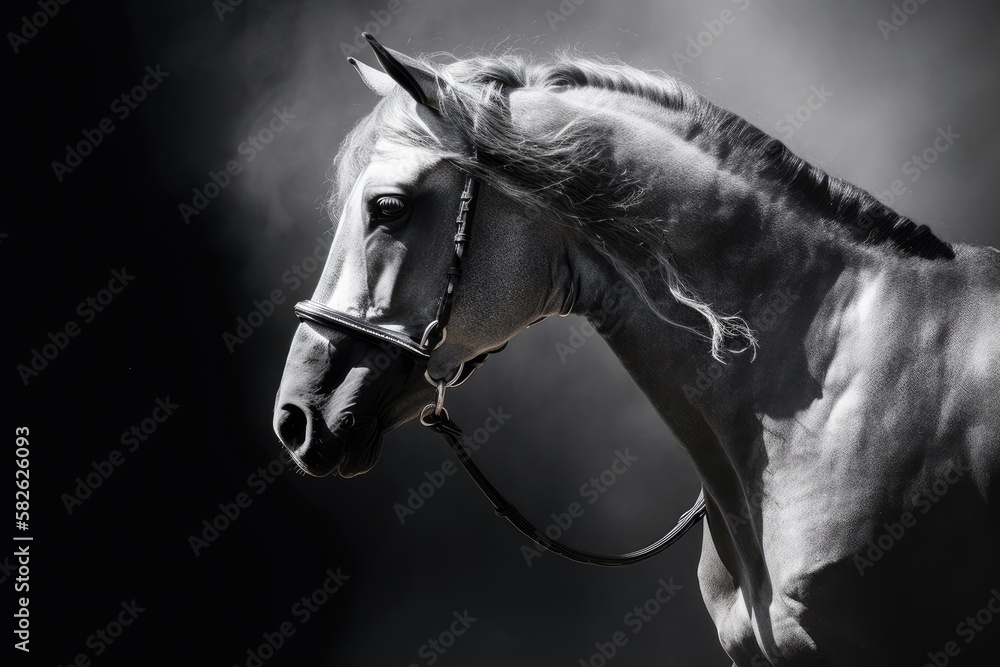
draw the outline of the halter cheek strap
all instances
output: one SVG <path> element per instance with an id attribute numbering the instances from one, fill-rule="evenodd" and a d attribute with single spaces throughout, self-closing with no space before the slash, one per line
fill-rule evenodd
<path id="1" fill-rule="evenodd" d="M 462 261 L 468 242 L 467 228 L 472 215 L 478 189 L 478 182 L 471 174 L 466 176 L 465 183 L 460 199 L 459 210 L 456 219 L 456 231 L 454 237 L 454 251 L 451 264 L 448 269 L 446 286 L 434 321 L 429 325 L 423 336 L 422 344 L 434 349 L 444 341 L 446 334 L 446 326 L 450 319 L 453 304 L 458 285 L 462 275 Z"/>
<path id="2" fill-rule="evenodd" d="M 463 466 L 493 506 L 498 516 L 506 518 L 522 533 L 542 548 L 579 563 L 609 567 L 635 564 L 653 557 L 673 544 L 697 523 L 706 513 L 704 493 L 700 494 L 693 507 L 682 515 L 676 525 L 658 541 L 640 550 L 622 555 L 600 555 L 576 549 L 557 541 L 549 539 L 518 511 L 490 482 L 474 462 L 460 440 L 463 431 L 450 418 L 444 403 L 446 389 L 463 383 L 490 355 L 503 349 L 505 345 L 459 365 L 447 379 L 433 379 L 425 370 L 424 377 L 436 390 L 435 401 L 425 406 L 420 414 L 420 423 L 443 436 Z M 456 221 L 453 259 L 447 271 L 446 286 L 433 321 L 427 325 L 419 341 L 400 333 L 335 310 L 315 301 L 305 300 L 295 305 L 295 313 L 300 319 L 343 331 L 374 343 L 394 345 L 425 364 L 434 350 L 444 342 L 458 285 L 462 275 L 462 260 L 468 241 L 468 230 L 473 216 L 478 184 L 472 174 L 467 174 Z"/>

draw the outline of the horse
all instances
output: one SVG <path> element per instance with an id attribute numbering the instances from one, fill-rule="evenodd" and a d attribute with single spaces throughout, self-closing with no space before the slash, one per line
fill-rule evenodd
<path id="1" fill-rule="evenodd" d="M 1000 465 L 1000 250 L 944 241 L 855 185 L 829 175 L 791 152 L 784 144 L 665 73 L 642 71 L 613 60 L 562 54 L 544 60 L 510 52 L 453 59 L 405 56 L 367 36 L 382 70 L 349 60 L 380 101 L 347 135 L 333 165 L 329 212 L 336 224 L 333 244 L 312 300 L 297 307 L 299 319 L 275 402 L 274 429 L 286 452 L 305 474 L 350 477 L 368 472 L 378 459 L 384 434 L 413 419 L 446 432 L 450 423 L 443 396 L 519 332 L 542 318 L 573 313 L 588 318 L 677 437 L 702 480 L 705 521 L 697 580 L 708 612 L 733 666 L 981 664 L 1000 653 L 1000 623 L 988 625 L 1000 608 L 1000 513 L 996 496 Z"/>

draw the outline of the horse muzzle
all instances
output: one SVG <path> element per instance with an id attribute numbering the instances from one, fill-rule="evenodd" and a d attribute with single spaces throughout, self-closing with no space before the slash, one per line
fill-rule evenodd
<path id="1" fill-rule="evenodd" d="M 306 474 L 321 477 L 336 473 L 343 477 L 352 477 L 369 471 L 376 463 L 380 452 L 384 433 L 396 425 L 394 414 L 407 387 L 416 384 L 425 394 L 427 386 L 415 371 L 415 360 L 391 345 L 379 345 L 309 323 L 300 326 L 291 346 L 275 404 L 273 428 L 292 461 Z"/>

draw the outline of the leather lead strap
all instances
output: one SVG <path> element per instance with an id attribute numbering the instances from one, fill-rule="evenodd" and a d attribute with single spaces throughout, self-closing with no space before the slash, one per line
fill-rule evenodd
<path id="1" fill-rule="evenodd" d="M 450 418 L 443 405 L 445 383 L 440 380 L 437 412 L 421 413 L 421 423 L 443 436 L 463 466 L 489 500 L 498 515 L 505 518 L 524 535 L 540 547 L 577 563 L 609 567 L 631 565 L 652 558 L 672 545 L 704 517 L 706 509 L 703 490 L 690 510 L 682 515 L 673 529 L 656 542 L 640 550 L 620 555 L 600 555 L 576 549 L 548 538 L 517 510 L 490 482 L 474 462 L 459 439 L 463 432 Z M 467 173 L 456 222 L 453 260 L 447 271 L 447 283 L 437 310 L 437 317 L 428 327 L 423 340 L 417 341 L 405 335 L 334 310 L 322 304 L 308 299 L 295 305 L 295 312 L 299 319 L 341 330 L 375 343 L 396 345 L 419 362 L 426 363 L 431 353 L 444 338 L 462 271 L 462 261 L 467 245 L 479 181 Z M 459 374 L 446 386 L 456 386 L 466 380 L 491 355 L 504 347 L 484 353 L 462 365 Z M 432 403 L 425 410 L 436 407 Z"/>
<path id="2" fill-rule="evenodd" d="M 517 510 L 490 482 L 475 463 L 459 440 L 462 430 L 445 414 L 431 416 L 426 426 L 443 436 L 463 466 L 493 506 L 497 515 L 507 519 L 514 527 L 540 547 L 577 563 L 607 567 L 617 567 L 635 564 L 654 557 L 676 542 L 705 516 L 706 508 L 703 489 L 692 507 L 681 516 L 674 528 L 656 542 L 636 551 L 620 555 L 600 555 L 577 549 L 548 538 Z"/>

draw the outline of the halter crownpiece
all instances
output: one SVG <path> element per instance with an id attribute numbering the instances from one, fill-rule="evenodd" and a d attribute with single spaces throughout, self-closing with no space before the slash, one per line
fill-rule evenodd
<path id="1" fill-rule="evenodd" d="M 609 567 L 635 564 L 653 557 L 675 543 L 706 514 L 706 506 L 703 492 L 672 529 L 658 541 L 640 550 L 621 555 L 599 555 L 577 549 L 547 538 L 509 502 L 489 481 L 475 463 L 459 439 L 463 432 L 451 419 L 444 405 L 446 388 L 461 385 L 490 355 L 503 349 L 506 344 L 459 365 L 447 378 L 432 378 L 425 369 L 424 377 L 435 389 L 435 401 L 426 405 L 420 413 L 420 423 L 443 436 L 463 466 L 493 506 L 498 516 L 504 517 L 522 533 L 542 548 L 579 563 Z M 360 319 L 311 300 L 300 301 L 294 309 L 298 319 L 342 331 L 372 343 L 395 345 L 421 363 L 427 363 L 435 349 L 446 340 L 448 325 L 462 274 L 462 262 L 468 243 L 479 185 L 473 175 L 467 173 L 455 224 L 454 251 L 434 320 L 427 325 L 419 341 L 409 336 Z M 437 110 L 430 100 L 436 98 L 437 78 L 416 61 L 383 47 L 370 34 L 365 34 L 385 72 L 419 102 Z M 383 87 L 381 82 L 365 80 L 372 88 Z M 367 73 L 356 62 L 352 62 L 364 79 Z"/>

